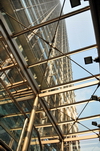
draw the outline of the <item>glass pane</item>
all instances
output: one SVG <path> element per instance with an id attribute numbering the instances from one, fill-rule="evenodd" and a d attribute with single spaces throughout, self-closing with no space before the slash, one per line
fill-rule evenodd
<path id="1" fill-rule="evenodd" d="M 19 0 L 18 3 L 16 0 L 12 0 L 13 4 L 16 9 L 18 9 L 22 8 L 22 6 Z"/>
<path id="2" fill-rule="evenodd" d="M 99 139 L 91 139 L 87 140 L 84 140 L 80 141 L 81 149 L 83 151 L 87 150 L 86 149 L 95 151 L 99 151 L 100 150 L 100 146 Z"/>
<path id="3" fill-rule="evenodd" d="M 1 41 L 0 43 L 0 55 L 1 53 L 0 58 L 0 63 L 2 66 L 2 63 L 6 61 L 8 59 L 8 55 L 5 49 L 3 44 L 2 43 Z"/>
<path id="4" fill-rule="evenodd" d="M 18 127 L 22 127 L 23 126 L 23 120 L 24 120 L 23 116 L 9 117 L 9 118 L 7 117 L 7 118 L 4 118 L 1 121 L 7 125 L 9 125 L 10 128 L 18 128 Z M 11 123 L 9 124 L 9 123 Z M 10 125 L 10 124 L 12 124 Z"/>
<path id="5" fill-rule="evenodd" d="M 29 149 L 34 150 L 42 151 L 41 150 L 42 144 L 40 148 L 39 136 L 40 138 L 39 133 L 37 130 L 38 129 L 33 128 L 31 140 Z"/>
<path id="6" fill-rule="evenodd" d="M 17 143 L 4 129 L 0 126 L 0 139 L 6 143 L 11 149 L 16 150 L 18 144 Z"/>
<path id="7" fill-rule="evenodd" d="M 43 151 L 48 150 L 52 150 L 53 151 L 62 149 L 61 148 L 61 144 L 60 143 L 54 144 L 55 143 L 51 144 L 44 144 L 43 147 Z"/>
<path id="8" fill-rule="evenodd" d="M 52 127 L 39 128 L 38 130 L 41 138 L 42 136 L 45 137 L 43 136 L 47 137 L 51 137 L 49 136 L 54 137 L 52 136 L 57 135 L 54 128 L 51 126 Z"/>

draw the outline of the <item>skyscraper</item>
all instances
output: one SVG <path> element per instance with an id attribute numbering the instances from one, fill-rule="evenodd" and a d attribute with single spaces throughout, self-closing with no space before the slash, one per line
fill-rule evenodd
<path id="1" fill-rule="evenodd" d="M 36 149 L 36 148 L 40 149 L 38 145 L 35 145 L 37 141 L 39 136 L 45 145 L 43 146 L 44 150 L 60 150 L 61 144 L 58 140 L 63 143 L 63 137 L 67 137 L 68 134 L 77 132 L 78 130 L 77 123 L 72 126 L 66 122 L 75 119 L 77 114 L 76 108 L 74 106 L 70 107 L 66 107 L 64 106 L 75 102 L 74 92 L 65 90 L 61 93 L 59 90 L 71 87 L 72 83 L 68 83 L 72 80 L 72 72 L 70 58 L 64 55 L 69 52 L 68 41 L 65 21 L 59 19 L 63 13 L 63 8 L 61 5 L 59 0 L 52 0 L 48 1 L 44 0 L 19 0 L 21 1 L 13 0 L 3 0 L 1 2 L 1 26 L 0 41 L 1 47 L 0 51 L 1 75 L 0 82 L 1 80 L 1 107 L 0 105 L 1 111 L 1 133 L 3 134 L 1 138 L 12 148 L 15 150 L 18 143 L 18 140 L 20 137 L 22 129 L 25 119 L 31 119 L 30 114 L 34 117 L 34 112 L 37 106 L 37 109 L 35 115 L 35 119 L 29 120 L 27 125 L 31 122 L 30 126 L 34 123 L 35 127 L 32 126 L 33 130 L 31 138 L 31 144 L 29 150 Z M 75 149 L 79 149 L 79 142 L 71 143 L 66 143 L 65 145 L 69 151 L 74 151 Z M 53 20 L 53 18 L 57 18 L 56 23 L 55 21 L 51 24 L 48 20 Z M 58 142 L 58 146 L 53 142 Z M 74 134 L 73 137 L 77 137 Z M 38 104 L 37 101 L 37 96 L 38 98 Z M 42 23 L 46 23 L 45 25 Z M 25 32 L 24 34 L 21 32 Z"/>

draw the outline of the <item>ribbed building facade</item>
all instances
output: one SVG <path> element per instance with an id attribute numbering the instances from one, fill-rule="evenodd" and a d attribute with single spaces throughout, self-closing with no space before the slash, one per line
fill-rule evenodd
<path id="1" fill-rule="evenodd" d="M 1 47 L 0 52 L 1 74 L 1 86 L 0 97 L 1 101 L 0 110 L 2 116 L 1 123 L 1 131 L 2 135 L 1 139 L 5 141 L 10 147 L 16 150 L 25 118 L 22 111 L 20 114 L 20 107 L 29 118 L 33 105 L 33 101 L 35 97 L 35 93 L 32 91 L 31 86 L 27 81 L 26 75 L 22 69 L 21 60 L 22 58 L 22 64 L 24 62 L 27 69 L 31 76 L 34 80 L 41 93 L 52 91 L 56 89 L 56 86 L 60 85 L 60 89 L 69 87 L 72 85 L 64 86 L 63 83 L 67 83 L 72 80 L 72 71 L 70 58 L 65 57 L 59 57 L 59 59 L 54 59 L 57 57 L 69 52 L 68 41 L 65 21 L 61 20 L 36 29 L 20 35 L 20 32 L 32 27 L 43 23 L 54 18 L 59 17 L 63 14 L 63 10 L 61 13 L 61 5 L 59 0 L 2 0 L 0 3 L 1 15 L 1 20 L 4 25 L 1 25 L 1 32 L 0 39 Z M 60 108 L 57 107 L 70 104 L 75 102 L 75 96 L 73 91 L 69 91 L 44 97 L 43 100 L 46 102 L 48 109 L 51 109 L 50 112 L 62 133 L 66 138 L 69 133 L 74 133 L 78 131 L 78 127 L 77 124 L 64 124 L 64 122 L 69 121 L 76 118 L 77 112 L 74 106 L 70 107 Z M 57 135 L 54 128 L 50 123 L 50 120 L 45 112 L 40 110 L 43 109 L 38 102 L 38 109 L 35 115 L 35 120 L 34 124 L 38 131 L 42 141 L 49 140 L 57 139 Z M 70 143 L 65 143 L 64 146 L 65 150 L 72 151 L 79 150 L 79 142 L 72 142 Z M 60 151 L 61 143 L 56 144 L 48 144 L 42 145 L 44 150 L 56 151 L 54 150 Z M 29 150 L 38 150 L 40 149 L 38 145 L 34 145 L 35 140 L 37 136 L 36 132 L 33 132 L 32 136 L 31 143 Z M 16 57 L 17 51 L 22 57 L 18 63 Z M 11 41 L 9 40 L 9 36 L 13 40 Z M 19 33 L 19 35 L 14 37 L 17 33 Z M 16 55 L 14 50 L 16 46 Z M 45 63 L 41 62 L 45 60 L 47 61 Z M 7 30 L 9 35 L 8 37 L 6 31 Z M 8 138 L 5 137 L 6 133 Z M 12 99 L 14 102 L 13 104 Z"/>

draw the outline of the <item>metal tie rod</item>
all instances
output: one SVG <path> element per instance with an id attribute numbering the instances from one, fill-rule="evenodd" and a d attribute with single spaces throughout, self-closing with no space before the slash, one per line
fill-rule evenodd
<path id="1" fill-rule="evenodd" d="M 24 29 L 24 30 L 11 35 L 11 38 L 14 38 L 21 35 L 31 31 L 42 27 L 47 25 L 58 21 L 59 20 L 61 20 L 72 16 L 83 12 L 86 11 L 90 10 L 90 6 L 86 6 L 88 7 L 85 7 L 81 9 L 74 11 L 70 13 L 69 13 L 62 15 L 59 19 L 59 16 L 53 19 L 47 21 L 39 24 L 35 26 L 28 28 Z"/>
<path id="2" fill-rule="evenodd" d="M 72 51 L 66 53 L 58 56 L 47 59 L 46 59 L 42 61 L 37 62 L 33 64 L 28 65 L 28 69 L 29 68 L 43 64 L 47 63 L 48 61 L 52 61 L 63 58 L 64 57 L 72 55 L 77 53 L 91 49 L 97 48 L 97 44 L 93 44 L 95 45 L 92 45 L 82 48 Z"/>
<path id="3" fill-rule="evenodd" d="M 31 138 L 33 127 L 34 122 L 35 118 L 35 113 L 37 108 L 38 102 L 38 95 L 37 95 L 34 101 L 33 108 L 31 112 L 30 118 L 28 126 L 26 135 L 23 145 L 22 151 L 28 151 L 29 146 L 31 139 Z"/>

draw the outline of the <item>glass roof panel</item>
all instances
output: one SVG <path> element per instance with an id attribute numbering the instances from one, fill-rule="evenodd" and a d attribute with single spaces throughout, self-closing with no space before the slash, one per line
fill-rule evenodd
<path id="1" fill-rule="evenodd" d="M 56 133 L 55 130 L 53 126 L 49 127 L 45 127 L 44 129 L 40 128 L 38 130 L 41 138 L 42 136 L 45 137 L 43 136 L 48 137 L 52 136 L 53 138 L 53 136 L 58 134 Z"/>
<path id="2" fill-rule="evenodd" d="M 86 137 L 87 133 L 90 134 L 94 133 L 94 131 L 98 134 L 98 130 L 94 130 L 94 126 L 91 124 L 94 119 L 99 124 L 99 85 L 99 68 L 98 64 L 94 63 L 90 65 L 85 65 L 84 61 L 84 57 L 93 56 L 93 59 L 98 56 L 97 53 L 97 49 L 92 22 L 90 10 L 85 12 L 65 19 L 65 23 L 63 20 L 41 27 L 40 24 L 57 17 L 60 19 L 61 9 L 60 4 L 58 0 L 54 1 L 53 0 L 49 1 L 42 0 L 34 1 L 36 0 L 30 1 L 24 0 L 16 2 L 15 0 L 11 0 L 11 4 L 8 0 L 6 4 L 10 7 L 6 7 L 5 1 L 1 3 L 6 13 L 2 12 L 11 31 L 15 34 L 20 31 L 25 31 L 27 27 L 31 27 L 39 24 L 38 28 L 33 31 L 29 30 L 30 31 L 13 39 L 13 40 L 10 39 L 10 45 L 15 45 L 18 51 L 15 56 L 17 59 L 17 61 L 21 60 L 21 64 L 18 64 L 19 67 L 16 67 L 16 62 L 11 52 L 15 53 L 8 46 L 5 40 L 1 39 L 0 44 L 1 48 L 0 51 L 5 53 L 0 56 L 1 74 L 1 79 L 2 84 L 0 90 L 0 101 L 1 115 L 7 115 L 1 119 L 0 119 L 2 123 L 7 124 L 10 129 L 14 131 L 16 135 L 20 136 L 20 131 L 22 128 L 24 120 L 23 114 L 19 112 L 18 108 L 12 102 L 12 100 L 16 101 L 23 111 L 26 112 L 28 117 L 33 107 L 34 97 L 33 86 L 36 91 L 35 96 L 37 92 L 44 103 L 41 108 L 40 101 L 38 104 L 34 123 L 39 132 L 41 138 L 45 137 L 47 141 L 55 139 L 55 135 L 58 138 L 56 131 L 52 125 L 56 125 L 56 128 L 60 129 L 65 138 L 72 139 L 75 137 Z M 77 7 L 71 9 L 71 4 L 66 0 L 63 10 L 62 14 L 64 14 L 77 10 L 89 5 L 87 1 L 81 1 L 81 5 Z M 69 141 L 64 144 L 65 148 L 69 149 L 73 148 L 73 150 L 79 149 L 81 146 L 81 141 Z M 40 110 L 44 108 L 46 112 L 47 111 L 52 120 L 48 117 L 44 111 Z M 92 95 L 98 95 L 97 100 L 92 98 L 91 99 Z M 90 51 L 89 47 L 93 45 L 94 47 Z M 84 47 L 87 47 L 88 51 L 84 51 Z M 66 58 L 64 57 L 64 53 L 68 53 Z M 81 52 L 77 53 L 72 52 L 74 51 L 78 52 L 77 50 L 77 49 Z M 25 71 L 21 71 L 23 65 Z M 33 131 L 32 138 L 35 134 Z M 8 67 L 13 64 L 13 67 Z M 30 150 L 33 149 L 31 145 Z M 83 151 L 85 145 L 83 145 Z M 60 2 L 63 4 L 63 1 Z M 7 66 L 7 70 L 5 69 Z M 35 81 L 37 84 L 36 86 Z"/>
<path id="3" fill-rule="evenodd" d="M 92 45 L 96 43 L 94 31 L 93 23 L 90 10 L 85 12 L 84 12 L 66 19 L 65 18 L 66 23 L 67 27 L 66 25 L 67 29 L 68 39 L 70 51 L 74 50 L 88 46 Z M 74 27 L 73 25 L 74 23 Z"/>
<path id="4" fill-rule="evenodd" d="M 77 54 L 71 56 L 71 59 L 73 60 L 77 63 L 79 64 L 77 66 L 74 62 L 73 64 L 73 61 L 72 62 L 73 75 L 73 79 L 76 79 L 85 77 L 93 75 L 99 74 L 99 64 L 95 62 L 91 63 L 93 64 L 87 64 L 86 66 L 84 59 L 86 57 L 92 56 L 93 61 L 98 55 L 97 54 L 97 50 L 96 49 L 92 49 L 86 52 L 77 53 Z M 79 66 L 80 64 L 81 66 L 82 67 Z M 82 68 L 83 66 L 83 70 Z M 78 71 L 78 75 L 77 73 Z"/>
<path id="5" fill-rule="evenodd" d="M 80 141 L 81 149 L 83 151 L 87 150 L 86 149 L 95 151 L 99 151 L 100 147 L 100 144 L 98 139 L 91 139 L 87 140 L 84 140 Z"/>
<path id="6" fill-rule="evenodd" d="M 20 127 L 22 127 L 24 122 L 22 121 L 24 121 L 24 117 L 22 116 L 18 116 L 14 117 L 9 117 L 5 118 L 7 117 L 1 119 L 1 123 L 2 121 L 5 125 L 9 125 L 9 127 L 10 129 Z"/>
<path id="7" fill-rule="evenodd" d="M 6 115 L 10 114 L 19 113 L 19 112 L 17 108 L 14 104 L 15 103 L 9 103 L 7 104 L 8 103 L 1 105 L 0 108 L 1 109 L 0 112 L 1 115 Z M 9 101 L 10 100 L 6 101 L 9 102 Z"/>
<path id="8" fill-rule="evenodd" d="M 16 150 L 17 146 L 17 142 L 5 131 L 0 125 L 0 134 L 1 132 L 0 139 L 1 139 L 5 142 L 6 142 L 7 145 L 14 150 Z M 12 141 L 12 145 L 10 145 L 11 143 Z"/>

